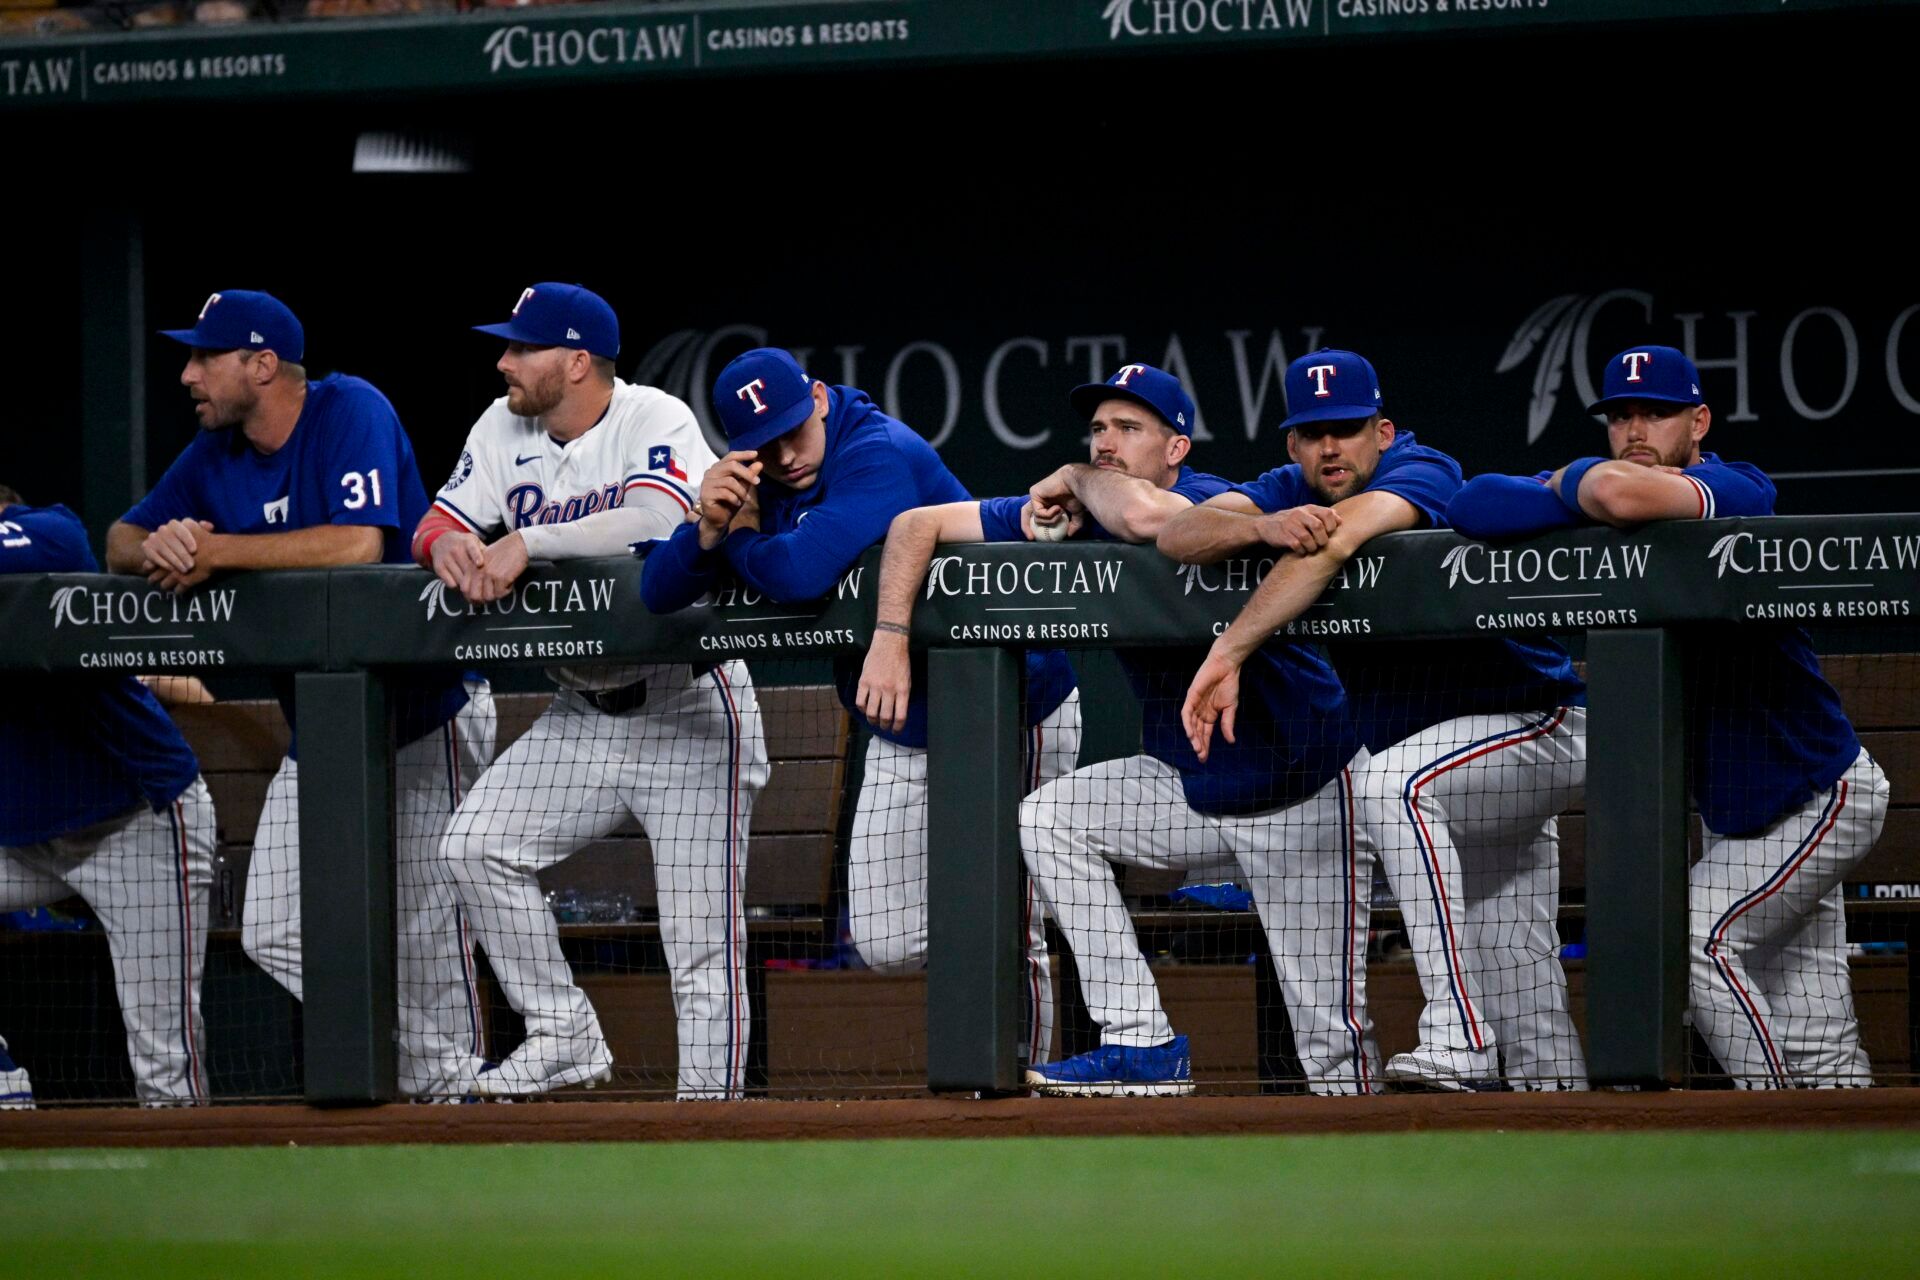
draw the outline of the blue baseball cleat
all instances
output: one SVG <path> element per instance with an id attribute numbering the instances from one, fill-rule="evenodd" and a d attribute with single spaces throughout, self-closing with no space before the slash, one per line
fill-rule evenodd
<path id="1" fill-rule="evenodd" d="M 1194 1092 L 1187 1036 L 1176 1036 L 1164 1045 L 1145 1047 L 1107 1045 L 1063 1061 L 1031 1068 L 1026 1072 L 1026 1083 L 1045 1096 L 1186 1096 Z"/>
<path id="2" fill-rule="evenodd" d="M 0 1109 L 34 1109 L 35 1104 L 28 1072 L 11 1057 L 4 1039 L 0 1039 Z"/>

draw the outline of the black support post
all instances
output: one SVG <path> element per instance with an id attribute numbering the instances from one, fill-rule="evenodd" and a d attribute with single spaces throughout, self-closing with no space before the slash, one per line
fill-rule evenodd
<path id="1" fill-rule="evenodd" d="M 1589 1074 L 1594 1085 L 1658 1087 L 1682 1081 L 1686 1062 L 1682 1018 L 1687 999 L 1687 864 L 1684 706 L 1678 636 L 1665 628 L 1590 632 L 1588 638 L 1589 724 L 1587 790 L 1587 1015 Z"/>
<path id="2" fill-rule="evenodd" d="M 1019 1089 L 1017 1051 L 1020 968 L 1025 947 L 1020 908 L 1022 861 L 1018 839 L 1018 808 L 1023 792 L 1020 654 L 1002 648 L 929 652 L 928 1011 L 928 1083 L 933 1090 L 999 1092 Z"/>
<path id="3" fill-rule="evenodd" d="M 86 457 L 82 497 L 85 522 L 94 545 L 103 546 L 107 528 L 146 492 L 145 374 L 146 338 L 142 225 L 136 213 L 108 206 L 85 212 L 81 275 L 83 300 L 81 330 L 82 384 L 80 388 L 81 437 Z"/>
<path id="4" fill-rule="evenodd" d="M 300 673 L 295 680 L 300 760 L 299 798 L 306 1097 L 313 1104 L 364 1104 L 393 1100 L 396 1082 L 393 764 L 386 681 L 375 672 Z"/>

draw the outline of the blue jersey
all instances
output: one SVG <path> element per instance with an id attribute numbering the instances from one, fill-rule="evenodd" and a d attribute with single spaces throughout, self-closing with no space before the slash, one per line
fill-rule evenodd
<path id="1" fill-rule="evenodd" d="M 1585 705 L 1585 689 L 1566 650 L 1549 639 L 1478 638 L 1462 640 L 1333 644 L 1328 649 L 1348 691 L 1354 715 L 1369 751 L 1380 751 L 1432 725 L 1461 716 L 1533 711 L 1561 705 Z M 1427 528 L 1446 528 L 1448 505 L 1461 486 L 1461 468 L 1449 455 L 1416 443 L 1412 432 L 1400 432 L 1383 454 L 1365 492 L 1391 492 L 1414 506 Z M 1298 464 L 1289 464 L 1236 489 L 1266 512 L 1325 502 L 1308 485 Z"/>
<path id="2" fill-rule="evenodd" d="M 1339 680 L 1318 650 L 1295 641 L 1271 640 L 1247 659 L 1241 670 L 1241 699 L 1233 744 L 1216 731 L 1207 762 L 1197 759 L 1181 723 L 1180 712 L 1193 676 L 1208 653 L 1207 647 L 1126 647 L 1115 652 L 1142 707 L 1142 742 L 1145 753 L 1179 770 L 1187 803 L 1198 812 L 1225 816 L 1262 812 L 1301 801 L 1321 789 L 1354 755 L 1359 747 Z M 1023 539 L 1019 518 L 1025 497 L 1006 497 L 981 502 L 982 533 L 991 542 Z M 1171 490 L 1197 505 L 1232 487 L 1222 479 L 1183 467 Z M 1107 530 L 1090 520 L 1076 537 L 1111 541 Z"/>
<path id="3" fill-rule="evenodd" d="M 171 803 L 196 779 L 199 764 L 175 726 L 147 689 L 130 676 L 49 679 L 17 673 L 0 693 L 0 845 L 17 847 L 43 842 L 117 815 L 143 803 L 157 812 Z M 0 511 L 0 573 L 99 572 L 80 520 L 64 506 L 35 508 L 15 504 Z"/>
<path id="4" fill-rule="evenodd" d="M 894 517 L 911 508 L 967 500 L 969 495 L 924 439 L 878 409 L 864 392 L 844 386 L 830 387 L 825 455 L 813 485 L 796 491 L 767 480 L 759 488 L 760 530 L 735 529 L 713 553 L 700 550 L 697 524 L 686 524 L 648 554 L 642 581 L 643 600 L 654 613 L 682 609 L 717 585 L 724 569 L 776 602 L 812 601 L 826 595 L 867 549 L 883 540 Z M 1063 652 L 1052 650 L 1027 652 L 1027 723 L 1037 723 L 1057 709 L 1074 687 L 1072 671 Z M 926 747 L 925 669 L 917 661 L 906 726 L 899 732 L 867 724 L 874 734 L 904 746 Z M 855 705 L 861 661 L 844 656 L 834 663 L 840 701 L 866 724 Z"/>
<path id="5" fill-rule="evenodd" d="M 1708 829 L 1727 836 L 1759 831 L 1833 785 L 1856 759 L 1862 748 L 1834 690 L 1824 679 L 1804 629 L 1742 623 L 1700 628 L 1684 648 L 1690 791 Z M 1477 477 L 1455 504 L 1460 525 L 1523 533 L 1562 525 L 1552 508 L 1567 509 L 1556 497 L 1549 505 L 1536 500 L 1550 471 L 1534 477 Z M 1759 468 L 1703 453 L 1699 463 L 1682 471 L 1698 497 L 1697 519 L 1772 515 L 1776 488 Z"/>
<path id="6" fill-rule="evenodd" d="M 150 531 L 174 519 L 207 520 L 217 533 L 251 535 L 278 533 L 324 525 L 366 525 L 382 530 L 384 564 L 411 564 L 409 538 L 429 507 L 411 443 L 388 399 L 368 382 L 344 374 L 310 381 L 300 415 L 285 445 L 269 455 L 253 449 L 238 426 L 199 434 L 150 491 L 122 520 Z M 467 696 L 457 674 L 399 681 L 395 687 L 396 735 L 403 744 L 441 726 L 463 705 Z M 281 702 L 291 725 L 294 707 L 284 679 Z"/>

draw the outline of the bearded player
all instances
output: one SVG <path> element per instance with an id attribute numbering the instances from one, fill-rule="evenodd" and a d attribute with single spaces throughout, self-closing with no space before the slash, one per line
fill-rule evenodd
<path id="1" fill-rule="evenodd" d="M 1859 741 L 1801 629 L 1744 623 L 1701 630 L 1685 650 L 1690 785 L 1706 831 L 1703 857 L 1690 870 L 1690 985 L 1694 1026 L 1737 1085 L 1750 1088 L 1870 1084 L 1852 997 L 1840 882 L 1872 850 L 1890 804 L 1888 779 Z M 1473 537 L 1507 536 L 1596 523 L 1629 528 L 1650 521 L 1771 515 L 1776 489 L 1760 469 L 1701 450 L 1712 420 L 1693 361 L 1675 348 L 1649 345 L 1625 349 L 1608 361 L 1601 399 L 1588 408 L 1605 419 L 1611 459 L 1585 458 L 1536 477 L 1481 476 L 1464 487 L 1448 509 L 1456 528 Z"/>
<path id="2" fill-rule="evenodd" d="M 1144 755 L 1082 768 L 1041 787 L 1021 805 L 1020 837 L 1027 868 L 1074 958 L 1086 1009 L 1102 1035 L 1099 1048 L 1062 1061 L 1031 1066 L 1025 1081 L 1044 1095 L 1179 1096 L 1193 1091 L 1188 1040 L 1172 1030 L 1116 881 L 1117 864 L 1183 869 L 1212 877 L 1240 875 L 1234 838 L 1259 820 L 1234 819 L 1227 791 L 1265 788 L 1265 758 L 1250 769 L 1223 754 L 1209 766 L 1193 759 L 1177 718 L 1178 698 L 1201 653 L 1177 648 L 1122 649 L 1117 654 L 1142 704 Z M 1170 517 L 1229 488 L 1227 482 L 1186 466 L 1197 412 L 1177 378 L 1150 366 L 1130 362 L 1105 381 L 1074 388 L 1068 402 L 1088 422 L 1090 462 L 1064 465 L 1022 495 L 915 509 L 896 518 L 888 535 L 880 582 L 876 632 L 861 677 L 858 701 L 869 718 L 886 725 L 902 718 L 916 684 L 907 645 L 914 596 L 938 544 L 1075 539 L 1149 543 Z M 1303 699 L 1304 710 L 1326 709 L 1337 727 L 1339 698 L 1328 676 L 1323 700 Z"/>
<path id="3" fill-rule="evenodd" d="M 1584 1057 L 1569 1016 L 1557 934 L 1558 876 L 1556 816 L 1582 792 L 1585 765 L 1585 693 L 1564 650 L 1546 640 L 1476 639 L 1461 641 L 1334 645 L 1329 648 L 1371 756 L 1354 783 L 1364 839 L 1378 853 L 1403 914 L 1426 999 L 1418 1047 L 1389 1061 L 1383 1074 L 1396 1087 L 1456 1091 L 1495 1087 L 1584 1088 Z M 1296 359 L 1286 372 L 1288 451 L 1294 461 L 1172 520 L 1159 536 L 1160 549 L 1187 563 L 1206 563 L 1254 551 L 1279 551 L 1274 566 L 1195 676 L 1182 715 L 1202 752 L 1217 723 L 1231 743 L 1243 655 L 1304 613 L 1371 538 L 1397 530 L 1445 526 L 1445 507 L 1460 485 L 1459 466 L 1383 416 L 1380 383 L 1371 363 L 1353 352 L 1325 349 Z M 1344 886 L 1330 885 L 1288 913 L 1309 917 Z M 1342 926 L 1366 933 L 1369 903 L 1364 896 Z"/>
<path id="4" fill-rule="evenodd" d="M 191 350 L 179 379 L 193 400 L 201 432 L 142 500 L 108 530 L 107 559 L 111 572 L 145 574 L 156 586 L 192 591 L 216 571 L 407 562 L 406 536 L 428 508 L 411 443 L 390 401 L 363 379 L 341 374 L 307 378 L 304 329 L 290 308 L 264 292 L 227 290 L 209 296 L 192 328 L 161 333 Z M 394 688 L 399 1088 L 413 1097 L 464 1096 L 478 1061 L 480 1017 L 464 923 L 435 855 L 449 815 L 493 751 L 494 719 L 488 686 L 449 672 L 400 678 Z M 304 992 L 300 874 L 298 729 L 290 677 L 275 681 L 293 739 L 266 792 L 247 875 L 241 939 L 249 956 L 298 1000 Z"/>
<path id="5" fill-rule="evenodd" d="M 483 1096 L 523 1095 L 608 1079 L 614 1063 L 597 1015 L 570 972 L 536 874 L 635 816 L 649 837 L 677 1023 L 679 1099 L 734 1099 L 744 1091 L 749 1028 L 743 899 L 749 814 L 769 772 L 760 712 L 745 664 L 735 661 L 700 668 L 681 664 L 565 666 L 549 671 L 558 688 L 550 706 L 480 779 L 449 826 L 444 851 L 470 921 L 508 1000 L 526 1021 L 526 1039 L 504 1061 L 481 1072 L 475 1090 Z M 505 597 L 531 561 L 626 555 L 633 543 L 666 536 L 681 524 L 712 455 L 684 401 L 614 376 L 619 343 L 616 315 L 601 297 L 577 285 L 539 283 L 523 291 L 507 322 L 475 327 L 508 343 L 497 364 L 509 391 L 482 414 L 450 479 L 414 537 L 415 557 L 472 603 Z"/>

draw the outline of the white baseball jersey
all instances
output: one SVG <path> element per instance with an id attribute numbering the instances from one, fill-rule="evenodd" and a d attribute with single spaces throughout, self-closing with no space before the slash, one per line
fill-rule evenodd
<path id="1" fill-rule="evenodd" d="M 716 460 L 687 404 L 659 389 L 615 380 L 611 404 L 598 424 L 568 443 L 555 440 L 535 418 L 512 414 L 503 395 L 476 422 L 452 474 L 433 503 L 483 539 L 521 530 L 534 559 L 554 554 L 540 537 L 543 530 L 612 509 L 643 504 L 662 515 L 664 536 L 680 523 L 693 505 L 705 470 Z M 617 687 L 645 679 L 658 667 L 555 668 L 551 674 L 562 685 L 587 690 Z"/>

